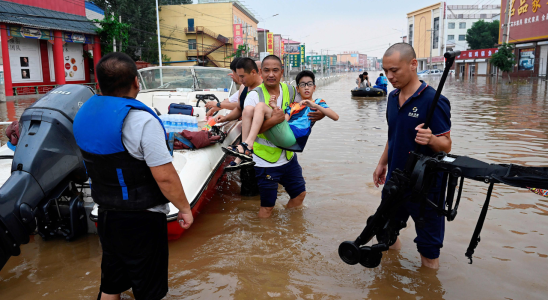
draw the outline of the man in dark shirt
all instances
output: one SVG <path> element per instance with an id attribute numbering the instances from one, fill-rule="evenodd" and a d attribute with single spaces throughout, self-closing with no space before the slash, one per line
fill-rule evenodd
<path id="1" fill-rule="evenodd" d="M 389 94 L 387 105 L 388 140 L 378 165 L 373 174 L 374 183 L 377 187 L 383 184 L 390 178 L 392 171 L 397 168 L 403 170 L 405 166 L 409 152 L 414 151 L 416 143 L 422 146 L 420 152 L 429 155 L 442 151 L 449 153 L 451 149 L 451 143 L 450 130 L 451 126 L 450 115 L 450 104 L 447 98 L 441 95 L 428 130 L 423 128 L 427 113 L 432 102 L 436 91 L 418 78 L 416 73 L 417 63 L 415 51 L 409 44 L 399 43 L 390 47 L 383 56 L 383 67 L 389 81 L 396 89 Z M 415 220 L 417 236 L 414 241 L 421 256 L 422 265 L 435 269 L 439 268 L 439 259 L 440 249 L 443 245 L 444 231 L 444 217 L 440 217 L 432 208 L 425 207 L 423 222 L 419 222 L 420 212 L 420 204 L 406 201 L 399 211 L 394 220 L 394 224 L 401 223 L 405 224 L 410 216 Z M 428 197 L 433 201 L 445 199 L 439 199 L 443 184 L 440 176 L 438 176 L 438 182 L 432 189 Z M 401 243 L 399 239 L 389 249 L 401 249 Z"/>

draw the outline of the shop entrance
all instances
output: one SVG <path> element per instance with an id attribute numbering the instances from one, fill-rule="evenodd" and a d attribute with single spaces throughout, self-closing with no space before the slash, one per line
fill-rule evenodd
<path id="1" fill-rule="evenodd" d="M 472 65 L 472 63 L 469 67 L 469 76 L 471 77 L 475 75 L 475 65 Z"/>

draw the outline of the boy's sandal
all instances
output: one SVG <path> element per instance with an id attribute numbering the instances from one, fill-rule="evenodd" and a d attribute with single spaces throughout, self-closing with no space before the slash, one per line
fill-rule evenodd
<path id="1" fill-rule="evenodd" d="M 234 171 L 239 170 L 246 167 L 251 167 L 255 165 L 256 163 L 253 161 L 241 161 L 239 164 L 233 161 L 225 168 L 226 173 L 227 172 L 231 172 Z"/>
<path id="2" fill-rule="evenodd" d="M 238 150 L 237 146 L 231 145 L 233 146 L 226 147 L 222 147 L 223 152 L 227 153 L 229 155 L 237 157 L 247 161 L 251 161 L 253 160 L 252 153 L 253 155 L 253 151 L 252 149 L 248 149 L 248 144 L 247 144 L 243 142 L 240 144 L 244 150 L 243 154 Z"/>

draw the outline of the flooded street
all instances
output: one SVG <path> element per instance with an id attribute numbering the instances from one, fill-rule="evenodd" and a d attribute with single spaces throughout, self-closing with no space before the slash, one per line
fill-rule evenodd
<path id="1" fill-rule="evenodd" d="M 178 240 L 170 243 L 169 293 L 166 299 L 508 299 L 545 299 L 548 283 L 546 272 L 548 261 L 548 200 L 526 190 L 495 184 L 490 208 L 472 264 L 464 256 L 487 192 L 487 185 L 466 180 L 459 212 L 454 222 L 446 222 L 445 244 L 441 251 L 439 271 L 421 267 L 419 254 L 414 243 L 415 231 L 411 220 L 401 234 L 403 250 L 386 252 L 378 269 L 365 269 L 360 265 L 350 266 L 340 260 L 336 250 L 342 241 L 355 239 L 380 202 L 381 189 L 373 187 L 372 176 L 387 139 L 386 98 L 352 99 L 350 93 L 357 75 L 348 75 L 339 81 L 317 89 L 315 96 L 324 99 L 340 116 L 338 123 L 326 118 L 315 126 L 305 152 L 298 156 L 307 184 L 306 207 L 290 210 L 283 209 L 289 197 L 281 187 L 273 216 L 266 220 L 258 220 L 259 197 L 243 198 L 239 195 L 239 176 L 230 174 L 221 179 L 215 195 L 196 218 L 193 227 Z M 451 100 L 453 154 L 466 155 L 492 163 L 512 163 L 530 166 L 548 166 L 548 83 L 542 80 L 510 84 L 495 83 L 493 78 L 480 77 L 462 81 L 450 77 L 442 93 Z M 21 246 L 22 255 L 11 258 L 0 273 L 0 299 L 96 299 L 100 282 L 101 249 L 97 235 L 87 235 L 71 243 L 60 239 L 45 242 L 38 236 L 31 237 L 31 243 Z M 27 98 L 0 104 L 1 121 L 15 120 L 34 100 Z M 437 88 L 437 78 L 426 78 L 427 82 Z M 370 77 L 375 80 L 379 72 L 371 72 Z M 123 299 L 130 299 L 131 293 L 125 293 Z M 2 127 L 2 144 L 6 141 Z"/>

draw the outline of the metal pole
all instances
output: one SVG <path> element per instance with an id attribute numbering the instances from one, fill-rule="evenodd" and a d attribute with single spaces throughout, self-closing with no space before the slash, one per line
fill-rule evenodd
<path id="1" fill-rule="evenodd" d="M 120 37 L 120 52 L 122 52 L 122 40 Z M 122 21 L 122 19 L 120 15 L 119 17 L 119 23 L 123 22 Z"/>
<path id="2" fill-rule="evenodd" d="M 159 65 L 161 68 L 162 64 L 162 60 L 161 47 L 160 32 L 159 15 L 158 4 L 158 0 L 156 0 L 156 8 L 157 26 L 157 35 L 158 41 L 159 59 Z"/>
<path id="3" fill-rule="evenodd" d="M 503 36 L 502 41 L 504 43 L 508 43 L 509 30 L 509 26 L 510 12 L 510 4 L 511 0 L 507 0 L 506 6 L 506 10 L 505 19 Z"/>
<path id="4" fill-rule="evenodd" d="M 431 30 L 427 30 L 425 31 L 429 31 L 431 35 L 430 42 L 430 47 L 429 45 L 430 51 L 430 55 L 429 68 L 431 71 L 432 67 L 432 55 L 433 39 L 433 34 L 432 36 L 433 29 L 429 29 Z"/>

